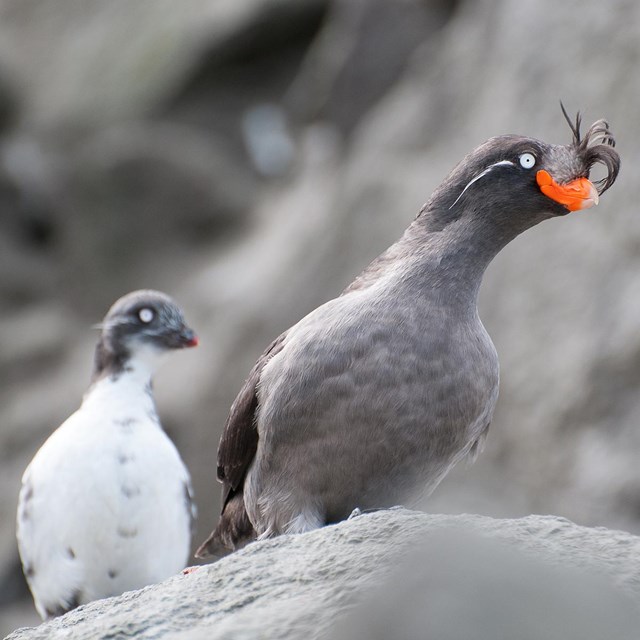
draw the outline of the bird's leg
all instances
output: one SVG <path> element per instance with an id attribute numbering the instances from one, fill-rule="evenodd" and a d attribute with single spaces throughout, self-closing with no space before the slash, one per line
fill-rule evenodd
<path id="1" fill-rule="evenodd" d="M 315 509 L 307 509 L 302 511 L 288 522 L 284 531 L 289 534 L 296 533 L 303 533 L 320 528 L 325 524 L 324 518 L 321 517 Z"/>
<path id="2" fill-rule="evenodd" d="M 273 528 L 269 527 L 261 534 L 257 536 L 257 541 L 261 541 L 269 539 L 274 537 L 277 535 L 273 529 Z"/>

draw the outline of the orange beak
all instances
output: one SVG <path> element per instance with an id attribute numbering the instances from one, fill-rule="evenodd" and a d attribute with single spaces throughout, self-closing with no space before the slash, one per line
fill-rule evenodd
<path id="1" fill-rule="evenodd" d="M 536 175 L 536 180 L 543 194 L 555 201 L 563 205 L 570 211 L 586 209 L 598 204 L 599 198 L 597 190 L 593 184 L 586 178 L 579 178 L 566 184 L 558 184 L 546 170 L 539 170 Z"/>

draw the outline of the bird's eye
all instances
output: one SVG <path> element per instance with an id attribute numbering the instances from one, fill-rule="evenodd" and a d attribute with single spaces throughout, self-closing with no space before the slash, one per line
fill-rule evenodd
<path id="1" fill-rule="evenodd" d="M 138 311 L 138 316 L 141 322 L 148 324 L 153 320 L 155 315 L 153 310 L 149 308 L 143 308 Z"/>
<path id="2" fill-rule="evenodd" d="M 521 166 L 526 169 L 531 169 L 536 163 L 536 157 L 531 153 L 524 153 L 519 156 L 519 161 Z"/>

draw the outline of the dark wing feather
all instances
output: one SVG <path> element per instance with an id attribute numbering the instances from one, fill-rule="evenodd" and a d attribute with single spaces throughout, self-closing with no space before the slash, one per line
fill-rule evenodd
<path id="1" fill-rule="evenodd" d="M 223 492 L 222 511 L 236 492 L 241 489 L 247 471 L 255 455 L 258 444 L 258 435 L 255 417 L 258 405 L 257 388 L 263 368 L 271 358 L 282 350 L 286 332 L 274 340 L 252 368 L 250 374 L 232 405 L 220 442 L 218 450 L 217 475 L 219 480 L 223 483 Z"/>
<path id="2" fill-rule="evenodd" d="M 217 555 L 240 548 L 255 538 L 255 532 L 244 507 L 243 485 L 247 471 L 256 453 L 259 438 L 255 419 L 258 406 L 257 390 L 263 368 L 272 357 L 282 350 L 286 333 L 278 337 L 267 349 L 255 364 L 240 392 L 233 403 L 219 444 L 217 473 L 218 479 L 223 483 L 221 516 L 217 526 L 196 552 L 196 557 L 203 558 L 212 555 Z"/>

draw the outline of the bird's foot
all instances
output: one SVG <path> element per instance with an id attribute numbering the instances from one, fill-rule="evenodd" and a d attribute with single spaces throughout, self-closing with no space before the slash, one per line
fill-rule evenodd
<path id="1" fill-rule="evenodd" d="M 194 566 L 188 567 L 182 570 L 181 573 L 183 575 L 189 575 L 196 572 L 197 571 L 201 568 L 199 565 Z"/>
<path id="2" fill-rule="evenodd" d="M 389 507 L 371 508 L 362 510 L 358 506 L 352 511 L 347 520 L 353 519 L 362 515 L 374 513 L 381 511 L 390 511 L 401 510 L 405 508 L 403 505 L 394 505 L 396 506 Z"/>

